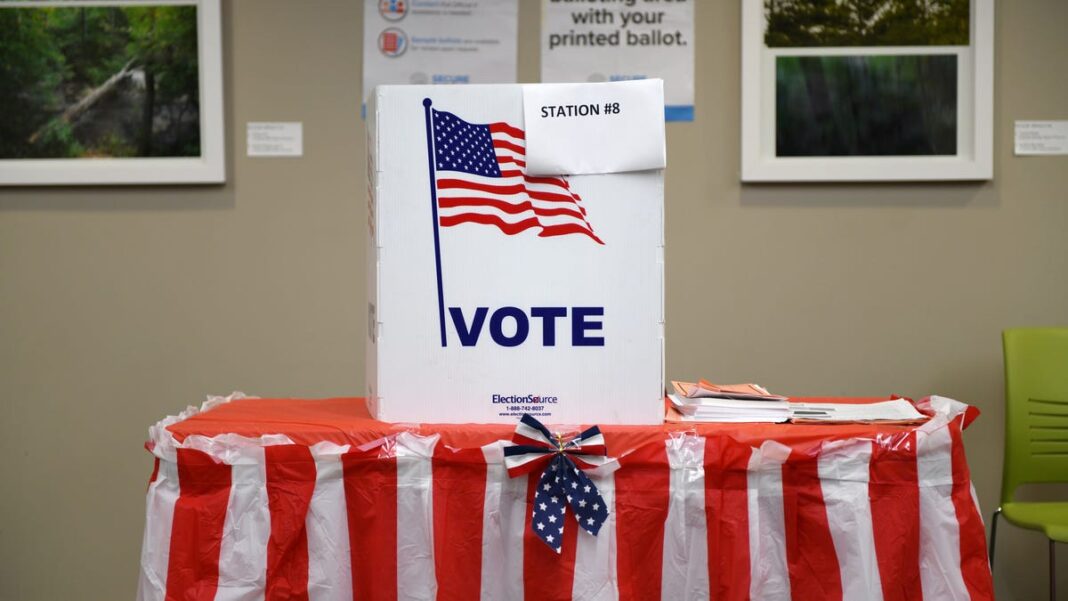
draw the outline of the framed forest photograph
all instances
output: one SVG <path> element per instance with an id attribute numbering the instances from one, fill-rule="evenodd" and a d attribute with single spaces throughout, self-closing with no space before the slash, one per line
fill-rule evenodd
<path id="1" fill-rule="evenodd" d="M 810 181 L 981 180 L 992 178 L 993 0 L 743 0 L 742 97 L 742 181 Z"/>
<path id="2" fill-rule="evenodd" d="M 225 181 L 220 10 L 219 0 L 151 1 L 40 0 L 29 2 L 0 0 L 0 185 L 142 184 L 219 183 Z"/>

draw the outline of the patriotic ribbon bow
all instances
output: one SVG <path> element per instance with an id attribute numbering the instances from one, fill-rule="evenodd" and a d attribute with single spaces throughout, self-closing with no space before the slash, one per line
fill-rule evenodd
<path id="1" fill-rule="evenodd" d="M 561 552 L 565 516 L 569 507 L 581 527 L 595 537 L 608 516 L 606 504 L 595 485 L 583 470 L 592 470 L 615 463 L 615 459 L 608 457 L 603 436 L 598 427 L 594 426 L 565 442 L 561 436 L 555 436 L 534 417 L 524 413 L 513 436 L 514 446 L 504 447 L 504 460 L 510 478 L 542 470 L 534 497 L 533 518 L 531 522 L 532 532 L 557 553 Z"/>

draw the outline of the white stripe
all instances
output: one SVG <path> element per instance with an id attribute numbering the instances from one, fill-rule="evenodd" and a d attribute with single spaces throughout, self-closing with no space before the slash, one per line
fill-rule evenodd
<path id="1" fill-rule="evenodd" d="M 790 453 L 790 448 L 774 441 L 767 441 L 751 455 L 748 476 L 751 572 L 750 597 L 761 601 L 790 600 L 791 596 L 786 550 L 782 478 L 782 467 Z"/>
<path id="2" fill-rule="evenodd" d="M 482 448 L 487 463 L 482 546 L 481 599 L 486 600 L 507 599 L 521 601 L 524 595 L 523 578 L 523 544 L 526 513 L 527 476 L 509 478 L 503 462 L 502 442 L 498 442 Z"/>
<path id="3" fill-rule="evenodd" d="M 514 157 L 520 160 L 527 158 L 527 147 L 521 142 L 514 139 L 509 140 L 503 137 L 498 137 L 497 135 L 493 135 L 494 140 L 492 141 L 511 142 L 517 145 L 521 148 L 521 151 L 515 151 L 511 148 L 507 148 L 493 144 L 493 152 L 496 152 L 498 157 Z"/>
<path id="4" fill-rule="evenodd" d="M 961 567 L 959 528 L 952 498 L 952 477 L 951 436 L 944 422 L 933 428 L 921 428 L 917 435 L 917 463 L 920 504 L 920 571 L 923 597 L 927 599 L 966 600 L 970 598 L 964 582 Z"/>
<path id="5" fill-rule="evenodd" d="M 758 486 L 759 482 L 756 473 L 759 469 L 760 459 L 759 449 L 752 447 L 747 466 L 747 518 L 750 561 L 750 598 L 756 589 L 754 582 L 753 572 L 759 564 L 760 558 L 760 545 L 753 542 L 759 540 L 760 532 L 758 493 Z"/>
<path id="6" fill-rule="evenodd" d="M 985 526 L 986 525 L 981 508 L 980 508 L 976 491 L 973 482 L 969 481 L 969 486 L 971 498 L 975 508 L 976 514 L 979 518 L 981 523 Z"/>
<path id="7" fill-rule="evenodd" d="M 704 437 L 684 435 L 669 438 L 665 441 L 670 468 L 670 491 L 668 510 L 665 526 L 662 566 L 662 599 L 669 601 L 679 599 L 695 600 L 709 598 L 707 534 L 705 507 Z"/>
<path id="8" fill-rule="evenodd" d="M 510 142 L 525 147 L 525 138 L 516 137 L 507 131 L 491 131 L 491 138 Z"/>
<path id="9" fill-rule="evenodd" d="M 869 467 L 872 450 L 870 441 L 852 439 L 848 441 L 823 444 L 818 462 L 819 476 L 831 534 L 840 569 L 843 591 L 843 601 L 881 601 L 882 591 L 874 540 L 869 491 Z"/>
<path id="10" fill-rule="evenodd" d="M 504 462 L 507 468 L 515 468 L 536 460 L 546 457 L 547 453 L 525 453 L 520 455 L 504 456 Z"/>
<path id="11" fill-rule="evenodd" d="M 146 497 L 146 520 L 141 558 L 141 569 L 137 597 L 138 601 L 163 601 L 166 594 L 166 585 L 168 570 L 171 532 L 175 505 L 180 493 L 176 462 L 159 459 L 159 468 L 155 481 L 150 484 Z"/>
<path id="12" fill-rule="evenodd" d="M 545 434 L 540 430 L 521 421 L 517 425 L 515 433 L 531 440 L 540 441 L 551 446 L 555 446 L 555 442 L 553 440 L 546 438 Z"/>
<path id="13" fill-rule="evenodd" d="M 616 529 L 614 475 L 590 476 L 604 499 L 609 513 L 597 536 L 592 535 L 580 528 L 578 529 L 572 597 L 576 601 L 610 601 L 618 598 L 616 571 L 617 558 L 616 551 Z"/>
<path id="14" fill-rule="evenodd" d="M 430 601 L 436 599 L 437 591 L 434 560 L 432 487 L 432 459 L 434 446 L 439 439 L 438 435 L 424 437 L 405 432 L 398 435 L 396 440 L 397 486 L 397 598 Z"/>
<path id="15" fill-rule="evenodd" d="M 599 473 L 602 472 L 604 467 L 617 463 L 618 459 L 602 455 L 571 455 L 572 460 L 580 461 L 588 464 L 593 467 L 587 468 L 587 473 Z M 615 470 L 606 470 L 610 472 Z"/>
<path id="16" fill-rule="evenodd" d="M 255 462 L 232 465 L 231 490 L 224 523 L 219 562 L 218 590 L 215 597 L 215 601 L 253 601 L 264 598 L 266 581 L 267 546 L 271 530 L 263 447 L 250 447 L 242 451 L 246 458 Z"/>
<path id="17" fill-rule="evenodd" d="M 506 149 L 494 149 L 498 159 L 498 166 L 499 170 L 518 169 L 525 170 L 525 155 L 513 153 L 507 150 Z M 506 159 L 515 159 L 510 162 Z"/>
<path id="18" fill-rule="evenodd" d="M 578 440 L 576 446 L 579 448 L 601 445 L 601 446 L 605 445 L 605 440 L 603 434 L 599 432 L 591 436 Z"/>
<path id="19" fill-rule="evenodd" d="M 343 476 L 343 466 L 339 455 L 320 457 L 316 458 L 316 483 L 306 520 L 309 563 L 308 586 L 309 601 L 348 601 L 352 599 L 351 561 Z"/>

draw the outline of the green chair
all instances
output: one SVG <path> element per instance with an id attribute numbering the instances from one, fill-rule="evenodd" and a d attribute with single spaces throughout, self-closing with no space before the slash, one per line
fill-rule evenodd
<path id="1" fill-rule="evenodd" d="M 1055 601 L 1055 543 L 1068 543 L 1068 502 L 1018 502 L 1013 499 L 1018 486 L 1027 483 L 1068 483 L 1068 328 L 1020 328 L 1003 331 L 1006 401 L 1004 462 L 1000 504 L 992 519 L 990 550 L 990 561 L 993 568 L 998 515 L 1002 515 L 1013 525 L 1043 532 L 1049 540 L 1050 599 Z"/>

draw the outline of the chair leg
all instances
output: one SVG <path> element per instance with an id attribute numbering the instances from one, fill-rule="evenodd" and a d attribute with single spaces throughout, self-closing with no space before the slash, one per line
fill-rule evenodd
<path id="1" fill-rule="evenodd" d="M 1050 591 L 1050 601 L 1056 601 L 1056 587 L 1055 564 L 1055 541 L 1051 539 L 1049 541 L 1049 561 Z"/>
<path id="2" fill-rule="evenodd" d="M 993 514 L 991 522 L 991 531 L 989 549 L 988 549 L 990 568 L 993 573 L 994 566 L 996 535 L 998 520 L 1002 511 L 1003 510 L 999 507 Z"/>

